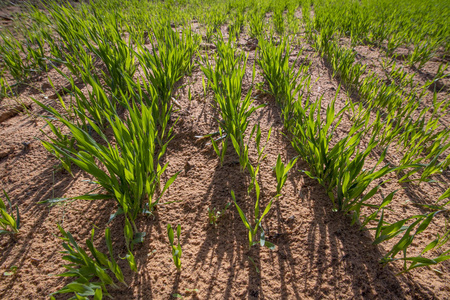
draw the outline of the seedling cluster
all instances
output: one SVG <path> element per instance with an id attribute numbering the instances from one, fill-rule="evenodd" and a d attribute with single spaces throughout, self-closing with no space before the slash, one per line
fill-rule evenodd
<path id="1" fill-rule="evenodd" d="M 246 178 L 246 194 L 231 188 L 227 191 L 248 235 L 249 250 L 260 245 L 275 250 L 275 244 L 267 240 L 263 225 L 271 216 L 271 209 L 276 201 L 283 201 L 283 190 L 289 177 L 307 176 L 318 183 L 331 202 L 333 210 L 349 217 L 349 222 L 373 233 L 373 244 L 387 247 L 382 263 L 403 262 L 403 273 L 419 267 L 436 265 L 450 258 L 450 250 L 445 250 L 450 234 L 447 228 L 441 233 L 426 231 L 436 218 L 448 215 L 450 187 L 433 204 L 424 204 L 422 214 L 406 215 L 392 222 L 385 213 L 396 199 L 396 192 L 383 193 L 385 184 L 392 181 L 402 185 L 438 182 L 450 165 L 450 130 L 447 123 L 450 101 L 438 87 L 449 75 L 450 35 L 448 1 L 328 0 L 189 0 L 175 1 L 96 0 L 73 5 L 49 0 L 42 9 L 31 5 L 13 30 L 0 29 L 0 100 L 19 93 L 18 87 L 32 83 L 34 77 L 54 70 L 68 82 L 65 89 L 56 91 L 56 105 L 37 99 L 32 100 L 46 112 L 45 120 L 50 131 L 41 142 L 69 173 L 76 167 L 91 177 L 96 189 L 64 200 L 114 201 L 117 209 L 110 219 L 122 216 L 125 258 L 132 271 L 138 271 L 135 246 L 144 241 L 146 233 L 139 230 L 138 221 L 146 215 L 153 215 L 165 194 L 178 178 L 179 172 L 168 173 L 169 162 L 165 159 L 178 124 L 174 113 L 180 105 L 176 97 L 181 82 L 196 72 L 201 73 L 203 96 L 212 95 L 211 105 L 217 114 L 216 132 L 207 135 L 221 165 L 231 155 L 238 157 L 240 174 Z M 60 275 L 74 280 L 52 295 L 71 292 L 73 299 L 101 299 L 120 283 L 127 286 L 108 227 L 104 232 L 108 254 L 101 253 L 94 245 L 94 229 L 83 247 L 77 243 L 71 233 L 58 224 L 67 271 Z M 260 170 L 269 155 L 267 150 L 275 129 L 263 130 L 256 116 L 268 106 L 254 97 L 256 89 L 268 95 L 278 107 L 283 126 L 280 132 L 296 154 L 286 158 L 282 152 L 274 154 L 273 187 L 264 186 L 268 191 L 262 191 Z M 339 86 L 332 100 L 313 92 L 312 57 L 320 57 Z M 0 233 L 16 237 L 21 223 L 18 204 L 15 211 L 8 195 L 4 192 L 9 208 L 0 197 Z M 182 265 L 181 224 L 175 230 L 168 223 L 167 234 L 173 261 L 179 271 Z M 379 62 L 384 74 L 372 71 L 355 49 L 365 46 L 382 53 Z M 416 78 L 433 58 L 442 61 L 437 71 L 424 82 Z M 231 204 L 222 203 L 223 210 L 208 209 L 207 222 L 216 226 Z M 432 239 L 418 254 L 411 251 L 417 238 L 432 235 Z M 395 163 L 388 159 L 395 155 L 400 158 Z M 246 207 L 251 207 L 250 218 L 246 212 Z M 189 87 L 189 104 L 193 98 Z M 256 269 L 260 272 L 253 259 L 249 257 Z M 87 89 L 79 88 L 80 81 Z"/>

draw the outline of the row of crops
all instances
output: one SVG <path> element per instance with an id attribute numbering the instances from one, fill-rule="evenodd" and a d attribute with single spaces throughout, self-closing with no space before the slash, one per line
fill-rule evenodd
<path id="1" fill-rule="evenodd" d="M 411 246 L 436 219 L 448 217 L 450 190 L 448 183 L 440 197 L 422 205 L 423 212 L 392 221 L 384 215 L 396 197 L 396 191 L 384 195 L 383 188 L 387 182 L 419 185 L 439 182 L 450 166 L 450 130 L 446 121 L 450 103 L 447 92 L 437 84 L 449 76 L 448 59 L 450 48 L 449 1 L 375 1 L 287 0 L 167 1 L 109 0 L 84 3 L 74 6 L 50 2 L 39 8 L 31 6 L 18 20 L 15 27 L 0 32 L 0 54 L 1 60 L 0 99 L 18 97 L 19 87 L 29 84 L 37 76 L 55 69 L 70 85 L 59 93 L 56 106 L 34 100 L 46 113 L 46 121 L 52 133 L 42 140 L 43 146 L 58 159 L 69 173 L 78 168 L 93 178 L 97 188 L 71 200 L 115 201 L 117 209 L 111 219 L 121 216 L 127 254 L 124 258 L 132 270 L 136 271 L 135 246 L 143 241 L 146 233 L 139 230 L 136 220 L 152 213 L 179 174 L 166 174 L 169 162 L 162 163 L 178 122 L 173 114 L 178 104 L 174 97 L 180 81 L 198 68 L 203 72 L 203 91 L 214 95 L 213 107 L 218 111 L 217 131 L 206 136 L 222 164 L 230 147 L 238 158 L 241 172 L 249 178 L 247 191 L 254 208 L 251 215 L 246 215 L 239 205 L 233 190 L 228 192 L 248 233 L 249 247 L 265 246 L 271 249 L 276 246 L 266 239 L 262 224 L 274 201 L 280 201 L 288 174 L 300 159 L 309 166 L 301 172 L 320 183 L 336 210 L 349 216 L 349 223 L 373 233 L 373 243 L 387 248 L 381 262 L 385 264 L 401 260 L 404 272 L 420 267 L 433 266 L 450 258 L 450 251 L 445 246 L 450 237 L 450 230 L 443 228 L 419 250 Z M 119 284 L 127 285 L 113 249 L 109 227 L 104 235 L 108 253 L 103 253 L 94 246 L 93 235 L 84 245 L 58 224 L 68 270 L 61 275 L 74 280 L 56 293 L 72 293 L 74 299 L 100 299 Z M 265 105 L 258 105 L 251 93 L 257 89 L 272 96 L 278 106 L 283 122 L 283 133 L 299 155 L 284 163 L 279 155 L 274 170 L 278 192 L 263 207 L 258 174 L 271 134 L 265 139 L 259 125 L 249 126 L 251 116 Z M 312 96 L 311 62 L 303 53 L 308 46 L 322 58 L 348 95 L 346 103 L 339 103 L 338 97 L 331 100 Z M 2 233 L 14 235 L 20 230 L 20 211 L 11 209 L 0 200 Z M 357 46 L 373 47 L 382 53 L 383 76 L 358 59 Z M 183 260 L 180 239 L 183 225 L 174 228 L 168 223 L 167 232 L 175 266 L 180 269 Z M 424 82 L 415 80 L 415 75 L 436 59 L 440 67 Z M 239 47 L 242 37 L 257 44 L 254 61 Z M 249 150 L 256 147 L 257 160 L 250 159 Z M 79 87 L 79 82 L 88 87 L 86 92 Z M 264 82 L 256 82 L 257 75 L 261 75 Z M 251 81 L 250 89 L 243 86 L 246 81 Z M 400 157 L 395 163 L 390 162 L 393 156 Z"/>

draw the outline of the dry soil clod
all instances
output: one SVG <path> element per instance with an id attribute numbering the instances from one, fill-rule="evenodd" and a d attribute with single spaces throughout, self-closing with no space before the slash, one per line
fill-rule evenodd
<path id="1" fill-rule="evenodd" d="M 24 108 L 29 109 L 31 108 L 31 104 L 18 104 L 8 109 L 4 109 L 0 108 L 0 123 L 1 123 L 9 119 L 14 117 L 25 110 L 26 109 Z"/>

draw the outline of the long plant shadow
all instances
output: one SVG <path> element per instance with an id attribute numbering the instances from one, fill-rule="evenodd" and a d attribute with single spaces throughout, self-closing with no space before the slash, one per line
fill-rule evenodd
<path id="1" fill-rule="evenodd" d="M 425 182 L 413 181 L 407 181 L 409 180 L 413 180 L 415 175 L 417 178 L 417 174 L 414 175 L 409 179 L 405 181 L 400 183 L 406 196 L 408 197 L 410 202 L 414 205 L 423 213 L 428 213 L 431 211 L 423 205 L 431 205 L 435 204 L 438 200 L 438 198 L 434 199 L 430 199 L 428 190 L 432 187 L 435 191 L 439 191 L 439 195 L 443 194 L 447 189 L 447 184 L 450 180 L 450 174 L 449 170 L 444 170 L 441 174 L 437 174 L 432 176 L 432 183 Z M 394 174 L 398 180 L 399 180 L 405 176 L 409 169 L 405 170 L 402 170 Z M 382 150 L 375 150 L 374 154 L 370 154 L 374 159 L 378 159 L 381 155 Z M 383 161 L 390 165 L 394 165 L 391 160 L 387 155 Z"/>
<path id="2" fill-rule="evenodd" d="M 408 291 L 404 290 L 404 286 L 410 286 L 416 298 L 432 298 L 434 293 L 404 276 L 396 276 L 394 270 L 390 265 L 383 267 L 378 263 L 383 256 L 384 250 L 380 247 L 372 245 L 373 237 L 367 232 L 360 231 L 357 226 L 351 226 L 351 220 L 348 216 L 341 213 L 334 212 L 331 201 L 317 181 L 304 175 L 299 192 L 303 195 L 312 211 L 312 220 L 308 220 L 309 224 L 302 226 L 307 227 L 306 254 L 309 258 L 309 263 L 304 273 L 303 289 L 309 297 L 319 299 L 330 297 L 339 298 L 343 296 L 359 299 L 374 298 L 381 297 L 387 299 L 403 299 Z M 297 276 L 295 268 L 291 265 L 294 260 L 294 253 L 300 250 L 284 247 L 290 243 L 288 236 L 283 233 L 285 224 L 296 221 L 287 219 L 282 214 L 280 208 L 276 206 L 278 225 L 278 239 L 280 272 L 284 273 L 288 268 L 293 276 Z M 295 187 L 297 180 L 298 174 L 292 172 L 288 178 Z M 301 159 L 297 164 L 296 168 L 309 169 Z M 331 79 L 331 68 L 325 59 L 321 61 L 327 68 Z M 353 101 L 361 101 L 356 93 L 350 95 Z M 286 153 L 292 153 L 292 146 L 286 145 Z M 281 283 L 283 287 L 287 286 L 285 278 L 281 276 Z M 350 277 L 350 281 L 341 282 L 343 276 Z M 298 300 L 302 298 L 296 291 L 295 295 Z M 288 296 L 284 293 L 283 298 Z M 287 264 L 283 264 L 286 259 Z"/>
<path id="3" fill-rule="evenodd" d="M 231 204 L 228 210 L 219 220 L 215 227 L 213 223 L 207 230 L 205 238 L 195 259 L 194 268 L 199 268 L 207 263 L 211 270 L 211 280 L 208 287 L 205 299 L 211 298 L 214 290 L 215 282 L 214 278 L 218 278 L 220 272 L 224 272 L 224 262 L 226 261 L 232 266 L 238 265 L 242 267 L 246 258 L 239 251 L 235 251 L 235 243 L 247 246 L 247 233 L 244 226 L 237 213 L 235 207 Z M 217 165 L 214 171 L 212 179 L 202 200 L 202 203 L 209 203 L 210 210 L 214 208 L 221 210 L 232 200 L 230 192 L 234 191 L 238 205 L 243 209 L 248 217 L 251 205 L 247 192 L 248 178 L 241 172 L 238 158 L 235 154 L 233 148 L 229 147 L 224 161 L 223 166 Z M 226 288 L 222 295 L 224 299 L 232 297 L 232 285 L 235 275 L 235 268 L 233 267 L 228 269 Z M 205 213 L 200 210 L 199 214 Z M 202 209 L 203 205 L 198 209 Z"/>
<path id="4" fill-rule="evenodd" d="M 314 218 L 308 230 L 308 244 L 307 249 L 311 259 L 309 267 L 316 279 L 314 298 L 324 298 L 322 284 L 326 282 L 339 289 L 341 272 L 351 276 L 350 286 L 354 298 L 374 298 L 381 296 L 386 299 L 403 299 L 406 292 L 402 287 L 401 281 L 414 291 L 414 297 L 423 298 L 429 298 L 434 293 L 404 276 L 396 276 L 391 266 L 382 267 L 379 262 L 383 255 L 380 247 L 372 245 L 373 237 L 367 232 L 360 231 L 357 226 L 351 226 L 349 216 L 332 211 L 332 205 L 320 186 L 315 186 L 313 182 L 309 201 L 315 202 L 311 206 L 314 212 Z M 305 288 L 310 280 L 305 279 Z"/>
<path id="5" fill-rule="evenodd" d="M 63 172 L 55 172 L 54 166 L 49 165 L 39 172 L 31 179 L 27 181 L 29 184 L 25 187 L 21 184 L 12 185 L 7 191 L 12 195 L 25 195 L 18 198 L 12 197 L 13 205 L 18 204 L 21 217 L 21 229 L 17 240 L 9 237 L 2 237 L 2 239 L 9 239 L 4 246 L 0 255 L 0 265 L 4 265 L 7 261 L 9 265 L 15 265 L 20 271 L 29 261 L 29 255 L 35 255 L 33 251 L 36 237 L 47 231 L 42 227 L 54 209 L 60 209 L 60 207 L 52 207 L 38 202 L 53 198 L 62 198 L 80 176 L 82 172 L 74 167 L 73 172 L 73 176 Z M 91 228 L 91 226 L 86 226 L 89 220 L 82 218 L 77 222 L 80 226 L 75 235 L 86 236 Z M 43 257 L 35 258 L 38 265 L 40 261 L 50 261 L 55 254 L 49 251 Z M 100 213 L 106 209 L 109 204 L 105 201 L 94 208 Z M 93 202 L 89 202 L 80 213 L 82 215 L 92 210 Z M 64 215 L 60 215 L 58 222 L 64 227 Z M 7 288 L 0 293 L 0 298 L 5 295 Z M 11 287 L 16 283 L 12 279 L 8 286 Z M 66 280 L 60 277 L 59 281 L 63 282 Z M 33 218 L 28 218 L 31 214 Z M 93 218 L 97 219 L 98 215 Z"/>
<path id="6" fill-rule="evenodd" d="M 434 82 L 428 87 L 429 92 L 447 93 L 450 91 L 450 87 L 443 82 L 443 80 L 439 80 Z M 433 74 L 427 71 L 422 69 L 417 69 L 414 65 L 410 68 L 419 76 L 421 80 L 425 81 L 425 82 L 433 80 L 437 74 Z"/>
<path id="7" fill-rule="evenodd" d="M 262 164 L 258 179 L 261 189 L 261 197 L 267 199 L 273 198 L 276 193 L 272 191 L 276 185 L 276 180 L 272 169 L 275 165 L 276 157 L 280 154 L 285 165 L 298 154 L 294 150 L 290 145 L 290 141 L 285 137 L 286 132 L 283 126 L 283 121 L 281 115 L 281 110 L 277 104 L 273 96 L 265 94 L 255 100 L 260 104 L 266 104 L 265 108 L 261 111 L 254 121 L 259 122 L 263 122 L 272 128 L 272 134 L 265 152 L 267 152 L 267 161 Z M 301 299 L 301 294 L 297 287 L 290 282 L 292 277 L 293 278 L 298 278 L 298 273 L 295 266 L 294 252 L 286 230 L 286 219 L 282 212 L 281 205 L 285 196 L 278 199 L 275 198 L 271 210 L 263 221 L 262 225 L 265 231 L 267 240 L 275 244 L 277 249 L 269 252 L 272 261 L 276 264 L 275 259 L 279 267 L 279 275 L 281 295 L 281 299 L 289 299 L 288 287 L 292 288 L 296 299 Z M 249 256 L 252 260 L 250 262 L 248 299 L 264 299 L 265 295 L 261 281 L 261 276 L 259 272 L 263 272 L 261 264 L 260 247 L 252 249 Z M 298 161 L 290 172 L 287 180 L 294 188 L 295 195 L 297 195 L 297 190 L 298 180 L 294 170 L 301 169 Z M 270 224 L 266 221 L 276 219 L 275 224 Z M 264 132 L 262 140 L 265 142 L 265 137 L 268 132 Z M 261 178 L 266 176 L 273 177 L 269 180 Z M 288 278 L 288 273 L 290 273 L 291 278 Z M 268 131 L 268 127 L 264 129 Z"/>

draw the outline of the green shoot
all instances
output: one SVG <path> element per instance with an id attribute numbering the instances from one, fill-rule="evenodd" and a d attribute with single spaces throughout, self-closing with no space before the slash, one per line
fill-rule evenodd
<path id="1" fill-rule="evenodd" d="M 284 165 L 281 159 L 281 155 L 278 155 L 277 161 L 276 165 L 274 169 L 276 174 L 277 184 L 277 194 L 281 194 L 281 190 L 285 183 L 286 182 L 288 173 L 290 169 L 294 166 L 297 161 L 298 157 L 293 158 L 287 165 Z"/>
<path id="2" fill-rule="evenodd" d="M 220 218 L 224 215 L 231 204 L 231 202 L 229 202 L 225 207 L 225 208 L 220 211 L 216 210 L 216 208 L 208 208 L 208 219 L 210 224 L 216 226 Z"/>
<path id="3" fill-rule="evenodd" d="M 19 211 L 17 205 L 16 208 L 16 218 L 13 217 L 12 213 L 8 213 L 7 208 L 2 198 L 0 198 L 0 234 L 10 234 L 15 235 L 19 232 L 20 224 L 20 216 Z M 3 190 L 3 193 L 10 207 L 10 209 L 12 209 L 12 205 L 9 197 L 5 190 Z"/>
<path id="4" fill-rule="evenodd" d="M 182 251 L 180 242 L 181 242 L 180 238 L 181 232 L 181 225 L 177 225 L 177 234 L 178 244 L 174 246 L 174 232 L 171 225 L 169 223 L 167 226 L 167 231 L 170 245 L 172 250 L 172 254 L 173 260 L 175 265 L 180 272 L 181 268 L 181 261 Z"/>
<path id="5" fill-rule="evenodd" d="M 80 247 L 73 237 L 70 232 L 66 232 L 60 225 L 57 225 L 62 236 L 59 238 L 63 241 L 64 253 L 63 259 L 69 262 L 65 267 L 67 271 L 57 276 L 77 278 L 58 291 L 50 295 L 71 293 L 75 293 L 75 298 L 94 296 L 94 299 L 101 299 L 102 294 L 109 295 L 106 287 L 118 288 L 113 278 L 126 286 L 123 273 L 113 256 L 112 246 L 109 227 L 105 231 L 106 244 L 109 252 L 109 257 L 100 251 L 93 245 L 94 241 L 94 228 L 91 232 L 91 239 L 86 240 L 86 245 L 89 252 Z"/>
<path id="6" fill-rule="evenodd" d="M 275 245 L 270 242 L 265 240 L 265 236 L 264 231 L 261 225 L 262 220 L 267 214 L 269 212 L 272 205 L 273 199 L 270 200 L 263 213 L 260 215 L 259 197 L 259 193 L 257 192 L 258 197 L 255 206 L 254 219 L 255 221 L 253 225 L 248 220 L 244 213 L 237 203 L 234 192 L 232 189 L 231 193 L 233 201 L 242 221 L 244 225 L 248 230 L 249 250 L 253 246 L 258 244 L 258 242 L 261 246 L 265 246 L 270 249 L 274 249 Z M 259 229 L 261 229 L 261 233 L 259 239 L 257 235 Z"/>

